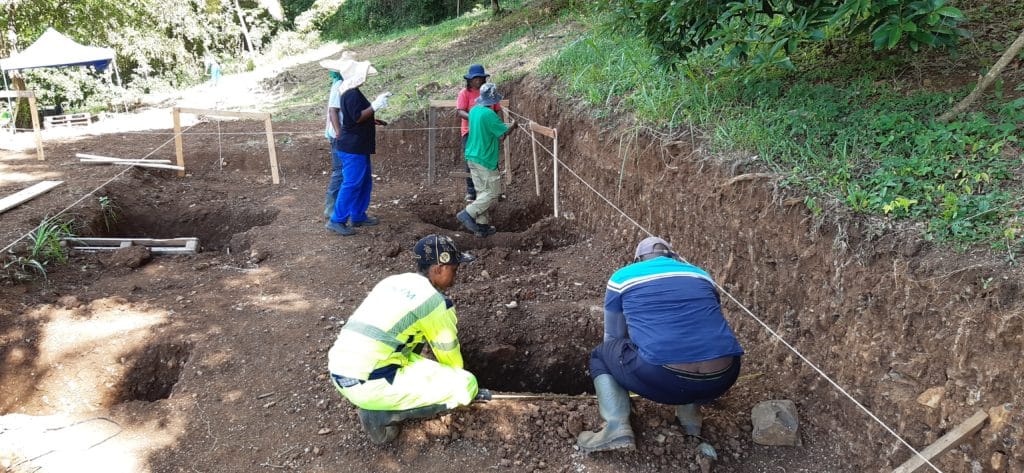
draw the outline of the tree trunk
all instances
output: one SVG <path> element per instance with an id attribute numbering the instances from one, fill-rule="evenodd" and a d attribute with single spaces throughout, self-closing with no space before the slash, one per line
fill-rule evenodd
<path id="1" fill-rule="evenodd" d="M 939 117 L 937 120 L 941 122 L 947 122 L 964 111 L 977 100 L 998 76 L 1008 63 L 1015 58 L 1017 54 L 1024 46 L 1024 32 L 1023 30 L 1013 43 L 1008 48 L 993 67 L 980 79 L 978 84 L 972 92 L 958 103 L 950 110 Z"/>
<path id="2" fill-rule="evenodd" d="M 499 0 L 491 0 L 491 7 L 494 15 L 496 15 L 501 14 L 502 10 L 499 4 Z"/>
<path id="3" fill-rule="evenodd" d="M 235 8 L 240 24 L 248 52 L 250 55 L 254 54 L 254 49 L 253 45 L 248 28 L 245 22 L 242 10 L 239 4 L 238 0 L 235 0 L 234 3 Z"/>
<path id="4" fill-rule="evenodd" d="M 15 55 L 18 51 L 16 42 L 17 38 L 17 31 L 15 21 L 19 0 L 13 0 L 6 4 L 7 23 L 0 53 L 7 57 Z M 19 98 L 15 100 L 12 112 L 12 116 L 15 128 L 31 128 L 31 112 L 27 98 Z M 25 91 L 27 88 L 23 77 L 18 70 L 14 72 L 8 72 L 8 75 L 11 79 L 11 90 L 18 91 Z"/>

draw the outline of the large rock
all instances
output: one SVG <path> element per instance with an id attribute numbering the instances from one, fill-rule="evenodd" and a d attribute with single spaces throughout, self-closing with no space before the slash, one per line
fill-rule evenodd
<path id="1" fill-rule="evenodd" d="M 801 442 L 799 434 L 799 419 L 795 403 L 789 400 L 770 400 L 759 403 L 752 409 L 751 418 L 753 427 L 752 434 L 753 441 L 758 444 L 773 446 L 800 446 Z"/>

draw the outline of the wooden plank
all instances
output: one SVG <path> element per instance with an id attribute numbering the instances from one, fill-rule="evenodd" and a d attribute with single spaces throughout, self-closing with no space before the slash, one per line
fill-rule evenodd
<path id="1" fill-rule="evenodd" d="M 114 165 L 123 165 L 141 167 L 146 168 L 167 169 L 172 170 L 176 170 L 180 172 L 184 172 L 184 167 L 170 164 L 150 163 L 142 161 L 138 162 L 109 162 L 109 164 Z"/>
<path id="2" fill-rule="evenodd" d="M 24 91 L 14 90 L 12 91 L 0 91 L 0 98 L 35 98 L 34 92 L 31 90 Z"/>
<path id="3" fill-rule="evenodd" d="M 31 186 L 16 193 L 0 199 L 0 214 L 49 191 L 63 183 L 63 181 L 42 181 Z"/>
<path id="4" fill-rule="evenodd" d="M 529 125 L 529 129 L 534 132 L 542 134 L 551 138 L 557 138 L 557 129 L 547 127 L 537 124 L 536 122 L 530 121 Z"/>
<path id="5" fill-rule="evenodd" d="M 270 113 L 264 112 L 243 112 L 222 110 L 176 107 L 177 110 L 181 113 L 188 113 L 200 115 L 226 117 L 243 118 L 261 120 L 265 120 L 271 117 Z"/>
<path id="6" fill-rule="evenodd" d="M 45 160 L 43 149 L 39 120 L 35 96 L 34 95 L 28 95 L 31 119 L 33 127 L 37 151 L 38 160 Z"/>
<path id="7" fill-rule="evenodd" d="M 150 163 L 169 164 L 172 162 L 168 159 L 139 159 L 121 158 L 111 157 L 81 153 L 76 153 L 76 157 L 80 158 L 84 162 L 95 162 L 99 163 L 112 162 L 143 162 Z"/>
<path id="8" fill-rule="evenodd" d="M 177 165 L 182 167 L 182 170 L 177 173 L 180 178 L 185 176 L 184 166 L 185 166 L 183 154 L 183 144 L 181 132 L 180 117 L 180 110 L 178 107 L 174 107 L 172 111 L 175 137 L 175 148 L 177 163 Z"/>
<path id="9" fill-rule="evenodd" d="M 913 473 L 919 470 L 926 465 L 924 459 L 931 461 L 940 455 L 960 444 L 964 438 L 971 435 L 980 430 L 988 418 L 988 414 L 984 410 L 980 410 L 956 427 L 948 432 L 931 445 L 923 450 L 920 451 L 921 455 L 914 455 L 904 463 L 892 471 L 892 473 Z"/>
<path id="10" fill-rule="evenodd" d="M 152 254 L 194 254 L 198 251 L 194 248 L 182 247 L 148 247 L 148 245 L 138 245 L 141 246 L 147 246 Z M 74 246 L 70 248 L 77 251 L 97 252 L 98 251 L 113 251 L 118 250 L 124 247 L 133 246 L 129 244 L 129 245 L 116 247 L 110 246 L 98 246 L 94 247 L 86 246 Z"/>
<path id="11" fill-rule="evenodd" d="M 273 184 L 280 184 L 280 180 L 279 169 L 277 159 L 275 142 L 273 134 L 271 117 L 268 112 L 265 122 L 265 126 L 268 144 L 269 155 Z"/>
<path id="12" fill-rule="evenodd" d="M 113 245 L 115 247 L 125 243 L 148 246 L 171 247 L 185 247 L 189 245 L 198 242 L 198 238 L 194 237 L 185 237 L 166 239 L 140 238 L 89 237 L 74 237 L 72 238 L 65 238 L 62 240 L 74 243 L 79 243 L 90 246 L 108 246 Z"/>

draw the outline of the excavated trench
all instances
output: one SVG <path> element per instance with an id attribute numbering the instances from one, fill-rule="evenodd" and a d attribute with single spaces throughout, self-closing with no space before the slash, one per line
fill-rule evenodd
<path id="1" fill-rule="evenodd" d="M 1024 390 L 1024 367 L 1018 363 L 1024 344 L 1024 293 L 1018 271 L 997 260 L 952 252 L 880 222 L 834 212 L 817 218 L 806 210 L 801 194 L 778 188 L 748 159 L 721 161 L 699 149 L 700 141 L 684 135 L 661 140 L 628 128 L 583 121 L 575 106 L 550 96 L 551 84 L 528 80 L 505 86 L 515 111 L 558 130 L 561 162 L 604 196 L 597 195 L 563 169 L 559 185 L 563 230 L 574 234 L 573 241 L 601 241 L 612 245 L 606 254 L 579 254 L 573 263 L 546 267 L 545 256 L 558 247 L 531 251 L 505 244 L 507 240 L 463 240 L 480 249 L 489 279 L 474 279 L 455 294 L 460 312 L 478 314 L 460 319 L 467 356 L 484 385 L 502 390 L 578 393 L 590 390 L 585 361 L 601 336 L 600 306 L 604 281 L 645 234 L 604 200 L 608 200 L 649 231 L 667 239 L 690 261 L 708 270 L 726 291 L 915 446 L 925 447 L 980 409 L 993 411 L 993 421 L 956 451 L 936 460 L 945 472 L 1024 466 L 1024 420 L 1019 411 Z M 804 423 L 847 447 L 849 472 L 894 467 L 911 455 L 899 443 L 781 343 L 729 297 L 723 296 L 723 308 L 747 352 L 743 372 L 775 381 L 759 400 L 786 398 L 796 401 Z M 537 227 L 538 218 L 552 214 L 550 155 L 539 160 L 542 195 L 535 198 L 530 142 L 524 133 L 512 138 L 513 180 L 499 225 L 525 233 Z M 384 155 L 407 157 L 392 166 L 419 166 L 424 143 L 412 135 L 386 134 L 378 141 Z M 459 206 L 414 208 L 423 220 L 448 230 L 460 230 L 452 216 Z M 440 150 L 441 169 L 458 170 L 457 149 Z M 926 391 L 942 393 L 926 405 L 918 397 Z M 518 308 L 508 309 L 492 301 L 518 301 Z M 457 143 L 455 135 L 438 139 L 438 143 Z M 495 277 L 495 267 L 516 267 Z M 491 295 L 490 303 L 479 302 L 483 294 Z"/>

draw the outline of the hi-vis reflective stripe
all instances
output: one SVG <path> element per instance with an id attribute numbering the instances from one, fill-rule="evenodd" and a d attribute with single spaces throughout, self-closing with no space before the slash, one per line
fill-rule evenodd
<path id="1" fill-rule="evenodd" d="M 452 342 L 435 342 L 431 345 L 441 351 L 450 351 L 454 350 L 459 347 L 459 342 L 457 339 Z"/>
<path id="2" fill-rule="evenodd" d="M 393 349 L 397 348 L 401 343 L 394 337 L 385 332 L 379 328 L 368 324 L 356 321 L 353 321 L 346 324 L 344 329 L 353 331 L 389 346 Z"/>
<path id="3" fill-rule="evenodd" d="M 397 336 L 402 333 L 418 321 L 427 316 L 440 304 L 444 304 L 444 297 L 439 293 L 435 293 L 422 304 L 411 311 L 404 316 L 393 326 L 385 332 L 383 329 L 369 324 L 357 321 L 351 321 L 345 325 L 345 330 L 350 330 L 363 335 L 380 342 L 394 349 L 403 344 L 404 342 L 398 340 Z"/>

